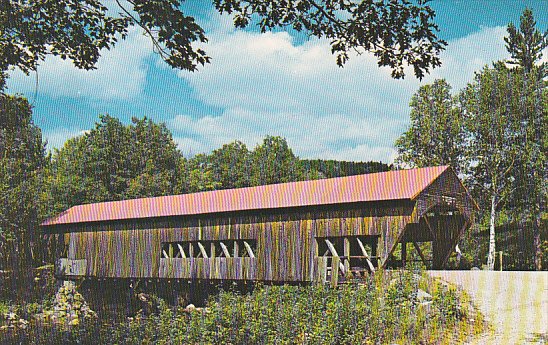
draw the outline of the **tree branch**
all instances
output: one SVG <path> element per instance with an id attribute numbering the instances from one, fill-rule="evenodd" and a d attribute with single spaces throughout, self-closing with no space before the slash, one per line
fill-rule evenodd
<path id="1" fill-rule="evenodd" d="M 152 31 L 144 25 L 133 15 L 124 7 L 121 4 L 119 0 L 115 0 L 117 4 L 122 10 L 124 12 L 140 27 L 146 32 L 151 39 L 153 46 L 157 49 L 158 53 L 162 59 L 162 60 L 167 61 L 168 58 L 164 55 L 172 55 L 167 53 L 166 52 L 154 36 Z M 135 5 L 133 1 L 129 0 L 127 0 L 130 4 Z"/>

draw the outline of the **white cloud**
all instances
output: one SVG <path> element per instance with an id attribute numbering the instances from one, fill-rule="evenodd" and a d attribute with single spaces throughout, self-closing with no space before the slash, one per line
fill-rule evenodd
<path id="1" fill-rule="evenodd" d="M 126 40 L 120 40 L 116 47 L 110 50 L 103 50 L 96 66 L 96 70 L 87 71 L 76 68 L 70 60 L 63 60 L 59 57 L 49 56 L 38 68 L 38 92 L 54 97 L 65 97 L 84 98 L 100 100 L 109 100 L 130 99 L 140 94 L 144 88 L 147 70 L 147 60 L 153 53 L 149 39 L 142 34 L 141 30 L 132 28 Z M 35 75 L 26 76 L 18 71 L 13 73 L 8 80 L 9 91 L 27 94 L 33 94 L 35 90 Z"/>
<path id="2" fill-rule="evenodd" d="M 421 84 L 409 73 L 405 80 L 393 80 L 388 69 L 378 67 L 375 58 L 368 54 L 352 57 L 344 68 L 338 68 L 327 41 L 311 40 L 300 45 L 296 44 L 288 33 L 259 33 L 228 30 L 226 25 L 222 25 L 220 30 L 209 33 L 210 43 L 204 46 L 213 59 L 211 64 L 194 73 L 179 72 L 179 76 L 191 85 L 197 98 L 209 105 L 220 108 L 223 112 L 218 116 L 205 116 L 198 119 L 181 114 L 168 122 L 184 153 L 206 152 L 234 140 L 240 140 L 253 148 L 266 134 L 285 136 L 297 155 L 306 158 L 327 158 L 364 161 L 371 160 L 393 161 L 395 157 L 394 141 L 405 129 L 408 122 L 408 101 Z M 441 57 L 444 64 L 424 80 L 422 84 L 444 77 L 458 90 L 471 80 L 475 72 L 492 61 L 507 57 L 503 41 L 504 27 L 488 28 L 451 42 Z"/>
<path id="3" fill-rule="evenodd" d="M 313 39 L 298 45 L 287 32 L 265 33 L 235 31 L 227 17 L 215 15 L 204 26 L 208 31 L 209 43 L 204 46 L 213 62 L 193 73 L 179 72 L 179 76 L 189 84 L 193 91 L 193 96 L 209 106 L 220 109 L 220 115 L 214 116 L 207 114 L 199 118 L 182 113 L 167 122 L 181 150 L 187 155 L 210 151 L 234 140 L 242 140 L 252 149 L 266 135 L 285 136 L 296 154 L 304 158 L 326 158 L 362 161 L 371 160 L 393 161 L 395 155 L 394 142 L 408 125 L 409 99 L 421 84 L 409 72 L 406 80 L 392 80 L 388 68 L 379 68 L 375 58 L 369 54 L 353 56 L 344 68 L 337 67 L 327 41 Z M 50 56 L 39 68 L 39 92 L 54 97 L 73 97 L 101 102 L 105 100 L 130 100 L 140 95 L 145 87 L 148 62 L 153 53 L 148 39 L 135 28 L 126 40 L 120 41 L 115 49 L 103 53 L 94 72 L 75 69 L 70 62 Z M 442 56 L 443 66 L 433 71 L 422 83 L 430 82 L 437 78 L 446 78 L 456 91 L 473 78 L 473 73 L 492 61 L 507 57 L 502 38 L 506 32 L 503 27 L 487 28 L 451 42 Z M 11 92 L 34 93 L 34 76 L 26 77 L 16 73 L 8 80 Z M 80 129 L 61 128 L 44 133 L 49 142 L 49 147 L 60 147 L 67 138 L 80 134 Z"/>
<path id="4" fill-rule="evenodd" d="M 481 70 L 486 65 L 491 65 L 492 61 L 507 59 L 509 55 L 506 50 L 504 41 L 504 37 L 507 33 L 505 27 L 485 27 L 479 31 L 458 39 L 449 42 L 447 49 L 441 55 L 443 65 L 432 72 L 425 80 L 426 83 L 431 82 L 437 78 L 445 78 L 452 85 L 454 90 L 458 90 L 464 87 L 474 76 L 474 72 Z"/>
<path id="5" fill-rule="evenodd" d="M 88 131 L 75 128 L 59 127 L 51 131 L 45 131 L 43 134 L 45 140 L 47 140 L 47 147 L 50 151 L 55 148 L 59 149 L 63 147 L 64 143 L 69 139 L 78 136 L 84 135 Z"/>

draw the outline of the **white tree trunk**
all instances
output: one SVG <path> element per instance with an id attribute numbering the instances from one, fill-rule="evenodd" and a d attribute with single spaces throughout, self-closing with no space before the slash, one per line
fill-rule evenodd
<path id="1" fill-rule="evenodd" d="M 489 227 L 490 231 L 489 242 L 489 250 L 487 264 L 487 270 L 494 270 L 495 254 L 495 226 L 496 204 L 496 197 L 493 192 L 491 199 L 491 205 L 490 222 Z"/>

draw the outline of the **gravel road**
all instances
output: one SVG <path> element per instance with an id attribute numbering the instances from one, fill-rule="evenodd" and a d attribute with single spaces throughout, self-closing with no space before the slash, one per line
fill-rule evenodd
<path id="1" fill-rule="evenodd" d="M 470 271 L 429 271 L 430 275 L 441 278 L 447 281 L 458 285 L 468 293 L 493 327 L 494 332 L 482 336 L 474 340 L 469 344 L 548 344 L 548 272 Z"/>

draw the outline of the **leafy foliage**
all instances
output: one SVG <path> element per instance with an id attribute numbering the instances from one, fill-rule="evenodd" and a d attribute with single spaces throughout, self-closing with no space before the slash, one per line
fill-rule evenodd
<path id="1" fill-rule="evenodd" d="M 492 67 L 484 67 L 464 89 L 452 97 L 449 86 L 445 81 L 438 81 L 420 88 L 411 101 L 411 127 L 395 142 L 399 152 L 398 162 L 415 166 L 422 166 L 442 164 L 450 164 L 462 175 L 482 208 L 482 216 L 489 216 L 488 224 L 491 233 L 488 265 L 491 269 L 494 265 L 495 239 L 495 229 L 501 213 L 505 213 L 507 218 L 511 215 L 515 222 L 528 222 L 533 225 L 536 254 L 536 270 L 541 268 L 542 254 L 541 245 L 542 217 L 546 215 L 546 201 L 548 194 L 545 182 L 548 178 L 546 155 L 548 144 L 548 91 L 546 82 L 543 78 L 545 65 L 539 63 L 542 48 L 546 47 L 546 36 L 534 28 L 535 22 L 531 11 L 526 9 L 521 18 L 520 32 L 511 23 L 508 27 L 509 37 L 505 38 L 515 68 L 508 68 L 504 62 L 495 62 Z"/>
<path id="2" fill-rule="evenodd" d="M 417 77 L 422 78 L 429 68 L 438 66 L 442 63 L 437 56 L 446 43 L 434 35 L 438 28 L 432 21 L 435 15 L 434 11 L 421 0 L 416 4 L 407 0 L 385 1 L 340 1 L 319 3 L 313 0 L 297 1 L 286 1 L 266 3 L 262 1 L 214 0 L 215 5 L 220 12 L 234 13 L 234 23 L 236 27 L 246 28 L 253 20 L 254 16 L 259 17 L 259 26 L 262 32 L 279 27 L 290 27 L 297 31 L 307 30 L 312 35 L 320 38 L 325 37 L 331 41 L 332 52 L 337 55 L 337 63 L 340 67 L 348 60 L 350 51 L 370 51 L 377 57 L 379 66 L 388 66 L 392 68 L 392 75 L 395 79 L 404 77 L 404 65 L 412 66 Z"/>
<path id="3" fill-rule="evenodd" d="M 252 160 L 251 185 L 261 185 L 296 181 L 305 179 L 305 172 L 300 164 L 298 159 L 289 147 L 286 140 L 280 137 L 267 136 L 264 140 L 262 144 L 256 147 L 252 154 Z"/>
<path id="4" fill-rule="evenodd" d="M 410 103 L 411 111 L 410 115 L 411 121 L 411 126 L 396 142 L 399 155 L 396 162 L 400 164 L 404 163 L 414 167 L 442 165 L 451 165 L 458 173 L 462 170 L 465 153 L 464 148 L 465 137 L 463 119 L 458 107 L 458 99 L 451 95 L 451 86 L 443 79 L 421 87 L 412 98 Z"/>
<path id="5" fill-rule="evenodd" d="M 381 162 L 376 162 L 372 161 L 366 162 L 341 161 L 333 160 L 320 160 L 322 159 L 308 160 L 305 159 L 301 161 L 302 167 L 312 175 L 316 170 L 319 178 L 331 178 L 343 176 L 349 176 L 361 174 L 366 174 L 370 173 L 383 172 L 391 170 L 392 166 Z"/>
<path id="6" fill-rule="evenodd" d="M 518 30 L 512 22 L 507 26 L 508 37 L 504 38 L 507 50 L 510 54 L 512 59 L 508 62 L 522 68 L 528 73 L 535 67 L 535 63 L 542 57 L 542 50 L 548 46 L 548 30 L 544 33 L 535 28 L 536 22 L 534 19 L 532 10 L 526 8 L 520 18 L 520 25 Z M 539 73 L 541 77 L 545 76 L 548 72 L 546 62 L 540 65 Z"/>
<path id="7" fill-rule="evenodd" d="M 494 68 L 484 68 L 481 72 L 476 74 L 475 80 L 466 87 L 462 92 L 464 112 L 468 118 L 466 122 L 470 142 L 468 149 L 468 160 L 477 164 L 470 164 L 469 169 L 473 177 L 473 188 L 479 188 L 476 193 L 477 197 L 484 195 L 489 203 L 493 195 L 496 197 L 496 206 L 507 198 L 507 194 L 511 191 L 512 177 L 512 171 L 519 149 L 516 135 L 518 131 L 516 117 L 519 111 L 519 100 L 514 91 L 519 90 L 520 76 L 501 65 Z"/>
<path id="8" fill-rule="evenodd" d="M 158 125 L 147 119 L 134 119 L 131 125 L 125 126 L 117 119 L 107 115 L 101 117 L 95 128 L 82 136 L 71 139 L 53 156 L 52 167 L 54 179 L 52 189 L 53 198 L 56 202 L 56 210 L 60 211 L 77 204 L 159 195 L 176 194 L 180 178 L 179 169 L 183 159 L 174 142 L 170 133 L 164 124 Z"/>
<path id="9" fill-rule="evenodd" d="M 23 97 L 0 94 L 0 268 L 9 263 L 14 269 L 39 254 L 32 251 L 32 247 L 38 243 L 39 237 L 35 235 L 41 211 L 45 206 L 45 196 L 41 187 L 48 161 L 45 152 L 45 144 L 42 140 L 41 130 L 32 122 L 32 114 L 30 105 Z"/>
<path id="10" fill-rule="evenodd" d="M 129 25 L 139 25 L 151 40 L 155 50 L 170 67 L 192 71 L 211 60 L 204 51 L 193 43 L 207 41 L 203 28 L 192 17 L 184 13 L 184 2 L 177 0 L 115 0 L 115 4 L 109 10 L 103 1 L 95 0 L 17 1 L 1 0 L 0 8 L 0 74 L 16 67 L 27 73 L 36 69 L 39 63 L 49 54 L 72 60 L 78 68 L 93 69 L 103 49 L 111 49 L 120 38 L 125 39 Z M 337 65 L 342 66 L 348 59 L 351 51 L 363 52 L 370 51 L 377 57 L 379 66 L 391 66 L 393 78 L 403 78 L 405 65 L 412 66 L 417 77 L 422 78 L 429 70 L 441 64 L 438 54 L 443 50 L 446 43 L 436 37 L 437 27 L 433 20 L 436 13 L 424 1 L 414 2 L 408 0 L 380 1 L 365 0 L 361 1 L 318 2 L 310 0 L 294 2 L 288 1 L 266 3 L 261 1 L 213 0 L 213 4 L 219 13 L 233 13 L 235 27 L 244 28 L 257 21 L 261 31 L 290 27 L 297 31 L 305 31 L 311 35 L 320 38 L 325 37 L 331 41 L 332 52 L 337 55 Z"/>
<path id="11" fill-rule="evenodd" d="M 116 41 L 116 34 L 121 33 L 123 38 L 129 21 L 125 18 L 114 18 L 107 15 L 107 8 L 98 1 L 94 0 L 80 1 L 73 0 L 51 1 L 18 1 L 2 0 L 0 4 L 0 57 L 0 71 L 5 71 L 15 66 L 26 73 L 35 69 L 37 65 L 48 54 L 57 55 L 64 59 L 69 57 L 77 67 L 85 69 L 92 69 L 100 55 L 100 49 L 112 47 Z"/>
<path id="12" fill-rule="evenodd" d="M 49 344 L 63 338 L 63 343 L 86 343 L 104 342 L 121 344 L 353 344 L 423 343 L 433 344 L 462 342 L 469 334 L 482 332 L 483 324 L 481 318 L 457 290 L 408 272 L 396 272 L 376 275 L 361 285 L 346 285 L 334 290 L 325 286 L 260 286 L 248 294 L 225 291 L 211 297 L 205 308 L 192 310 L 169 306 L 161 300 L 157 300 L 158 310 L 154 313 L 147 315 L 140 313 L 119 323 L 105 322 L 83 323 L 67 332 L 41 325 L 36 325 L 18 333 L 6 334 L 14 342 Z M 418 298 L 419 288 L 428 291 L 432 294 L 431 302 L 425 303 Z"/>
<path id="13" fill-rule="evenodd" d="M 546 81 L 542 79 L 540 69 L 547 66 L 534 66 L 529 73 L 523 73 L 518 87 L 516 91 L 520 106 L 516 120 L 520 123 L 517 138 L 519 145 L 519 153 L 516 157 L 514 173 L 513 188 L 514 192 L 509 195 L 508 203 L 516 221 L 521 222 L 530 222 L 533 229 L 533 239 L 536 252 L 535 259 L 535 267 L 539 270 L 543 267 L 548 267 L 541 262 L 548 260 L 548 256 L 542 252 L 541 232 L 546 233 L 546 226 L 542 224 L 542 219 L 548 218 L 547 208 L 548 192 L 546 181 L 548 181 L 548 134 L 548 90 Z"/>
<path id="14" fill-rule="evenodd" d="M 213 151 L 209 156 L 209 161 L 212 167 L 213 178 L 224 188 L 233 188 L 246 187 L 251 185 L 251 162 L 252 158 L 250 153 L 245 144 L 239 141 L 235 141 L 224 145 L 220 148 Z"/>
<path id="15" fill-rule="evenodd" d="M 199 154 L 184 163 L 182 173 L 189 177 L 182 180 L 183 186 L 182 190 L 185 192 L 198 192 L 218 189 L 221 183 L 214 179 L 214 174 L 212 165 L 209 163 L 208 156 L 204 154 Z"/>

